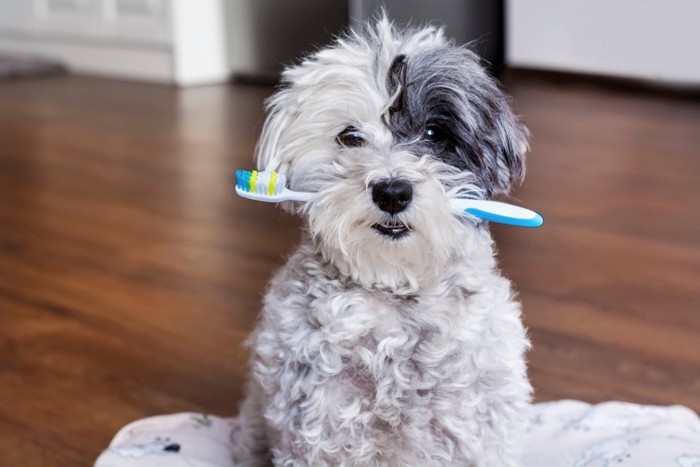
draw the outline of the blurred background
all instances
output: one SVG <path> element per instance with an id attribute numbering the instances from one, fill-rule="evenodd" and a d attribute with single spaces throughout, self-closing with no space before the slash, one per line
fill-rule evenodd
<path id="1" fill-rule="evenodd" d="M 496 71 L 506 62 L 509 66 L 617 76 L 693 86 L 700 83 L 700 67 L 695 49 L 700 39 L 695 23 L 700 14 L 700 5 L 690 0 L 620 0 L 613 2 L 594 0 L 585 2 L 546 0 L 503 1 L 443 0 L 428 2 L 417 0 L 296 0 L 283 2 L 275 0 L 64 0 L 0 0 L 0 51 L 5 55 L 18 55 L 44 57 L 77 73 L 134 79 L 185 86 L 225 82 L 232 77 L 274 81 L 283 65 L 293 62 L 305 54 L 331 42 L 333 36 L 374 16 L 383 6 L 398 23 L 418 25 L 427 22 L 445 26 L 447 33 L 459 43 L 472 42 L 474 47 Z"/>
<path id="2" fill-rule="evenodd" d="M 235 198 L 233 171 L 252 167 L 253 150 L 262 120 L 264 99 L 271 95 L 282 67 L 331 42 L 333 36 L 372 17 L 383 6 L 399 24 L 443 24 L 449 36 L 476 49 L 509 94 L 532 132 L 527 181 L 513 193 L 512 202 L 543 212 L 545 227 L 533 230 L 493 225 L 503 271 L 516 284 L 533 344 L 529 359 L 536 400 L 575 399 L 596 402 L 613 399 L 664 405 L 683 404 L 700 411 L 700 56 L 699 2 L 691 0 L 511 0 L 349 0 L 0 0 L 0 452 L 3 465 L 83 465 L 91 463 L 120 427 L 133 420 L 161 413 L 197 411 L 225 416 L 235 414 L 245 381 L 247 352 L 242 343 L 254 325 L 267 280 L 299 241 L 299 222 L 271 206 Z"/>

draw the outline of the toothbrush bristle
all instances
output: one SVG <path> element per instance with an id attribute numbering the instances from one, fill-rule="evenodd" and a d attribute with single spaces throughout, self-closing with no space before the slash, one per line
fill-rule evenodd
<path id="1" fill-rule="evenodd" d="M 284 189 L 286 189 L 286 176 L 280 173 L 276 172 L 271 172 L 271 178 L 269 184 L 269 191 L 271 195 L 281 194 Z"/>
<path id="2" fill-rule="evenodd" d="M 275 172 L 268 172 L 248 171 L 238 170 L 236 173 L 236 182 L 239 189 L 256 194 L 271 196 L 281 193 L 286 186 L 286 177 L 282 174 Z"/>
<path id="3" fill-rule="evenodd" d="M 250 181 L 252 176 L 252 172 L 250 171 L 236 170 L 236 180 L 238 188 L 245 191 L 250 191 Z"/>
<path id="4" fill-rule="evenodd" d="M 253 172 L 252 170 L 249 186 L 249 192 L 258 194 L 260 193 L 257 189 L 257 185 L 259 177 L 259 172 L 254 170 Z"/>

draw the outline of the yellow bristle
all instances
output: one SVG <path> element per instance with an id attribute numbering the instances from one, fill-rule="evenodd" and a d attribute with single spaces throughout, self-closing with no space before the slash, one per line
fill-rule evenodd
<path id="1" fill-rule="evenodd" d="M 258 172 L 254 170 L 255 171 L 252 171 L 250 182 L 250 191 L 251 193 L 255 193 L 255 188 L 257 180 L 258 174 Z"/>
<path id="2" fill-rule="evenodd" d="M 274 196 L 275 192 L 275 186 L 277 179 L 277 172 L 272 171 L 269 184 L 269 194 Z"/>

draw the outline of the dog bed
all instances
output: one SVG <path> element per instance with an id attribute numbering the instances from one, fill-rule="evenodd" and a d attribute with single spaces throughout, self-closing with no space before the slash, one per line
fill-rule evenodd
<path id="1" fill-rule="evenodd" d="M 700 418 L 691 410 L 682 406 L 661 407 L 620 402 L 609 402 L 593 405 L 578 401 L 564 400 L 533 405 L 527 436 L 527 451 L 523 463 L 524 467 L 606 467 L 610 466 L 637 467 L 700 467 Z M 178 467 L 182 466 L 213 467 L 234 466 L 228 453 L 233 420 L 194 412 L 151 417 L 136 421 L 122 428 L 96 462 L 95 467 Z"/>

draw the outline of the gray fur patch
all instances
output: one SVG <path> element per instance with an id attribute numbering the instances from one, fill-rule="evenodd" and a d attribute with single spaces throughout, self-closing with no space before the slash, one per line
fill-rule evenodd
<path id="1" fill-rule="evenodd" d="M 508 192 L 513 182 L 522 178 L 524 171 L 524 154 L 527 148 L 527 130 L 511 111 L 508 100 L 480 65 L 477 56 L 466 48 L 456 47 L 451 44 L 410 55 L 397 55 L 386 76 L 389 93 L 396 96 L 382 120 L 393 133 L 395 143 L 417 154 L 429 154 L 462 171 L 473 172 L 488 196 Z"/>

